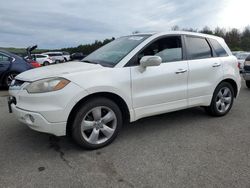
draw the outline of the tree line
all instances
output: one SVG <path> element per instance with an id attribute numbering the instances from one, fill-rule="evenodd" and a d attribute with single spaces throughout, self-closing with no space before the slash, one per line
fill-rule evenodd
<path id="1" fill-rule="evenodd" d="M 206 26 L 202 29 L 201 30 L 190 28 L 180 28 L 176 25 L 171 28 L 171 30 L 181 30 L 185 31 L 198 32 L 206 34 L 209 34 L 221 37 L 225 40 L 229 47 L 232 51 L 250 51 L 250 26 L 245 27 L 242 31 L 236 28 L 228 29 L 217 27 L 213 30 Z M 66 51 L 70 53 L 81 52 L 87 55 L 104 45 L 115 39 L 113 38 L 109 39 L 106 39 L 102 41 L 100 41 L 96 40 L 94 43 L 90 44 L 80 45 L 76 47 L 67 48 L 63 48 L 62 51 Z M 139 31 L 136 31 L 132 34 L 139 33 Z"/>
<path id="2" fill-rule="evenodd" d="M 102 41 L 96 40 L 94 43 L 90 44 L 84 44 L 83 46 L 83 44 L 76 47 L 62 48 L 61 51 L 65 51 L 70 53 L 70 54 L 78 52 L 80 52 L 86 55 L 87 55 L 99 48 L 108 43 L 114 40 L 115 39 L 114 37 L 110 39 L 106 39 Z"/>
<path id="3" fill-rule="evenodd" d="M 250 26 L 245 27 L 242 31 L 236 28 L 228 29 L 217 27 L 213 30 L 206 26 L 201 30 L 190 28 L 186 28 L 180 29 L 179 26 L 176 26 L 172 27 L 172 30 L 181 30 L 185 31 L 198 32 L 206 34 L 209 34 L 221 37 L 223 38 L 229 47 L 232 51 L 250 51 Z"/>

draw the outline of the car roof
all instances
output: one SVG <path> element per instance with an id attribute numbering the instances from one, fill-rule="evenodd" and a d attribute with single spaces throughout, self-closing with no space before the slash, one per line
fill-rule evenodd
<path id="1" fill-rule="evenodd" d="M 55 53 L 63 53 L 58 51 L 54 51 L 52 52 L 44 52 L 47 53 L 52 53 L 50 54 Z"/>
<path id="2" fill-rule="evenodd" d="M 160 36 L 169 35 L 190 35 L 203 37 L 208 38 L 217 39 L 215 40 L 219 39 L 223 39 L 222 38 L 217 36 L 206 34 L 196 32 L 182 31 L 168 31 L 164 32 L 152 32 L 144 33 L 140 33 L 132 34 L 136 36 L 137 35 L 153 35 L 151 36 L 156 35 Z"/>

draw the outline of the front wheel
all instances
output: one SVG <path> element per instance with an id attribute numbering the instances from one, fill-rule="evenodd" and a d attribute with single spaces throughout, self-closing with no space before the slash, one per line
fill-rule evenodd
<path id="1" fill-rule="evenodd" d="M 213 116 L 217 116 L 217 117 L 226 115 L 230 110 L 233 104 L 234 100 L 234 91 L 231 85 L 232 84 L 230 84 L 226 82 L 222 82 L 224 83 L 219 84 L 215 90 L 213 96 L 210 106 L 209 106 L 205 108 L 208 113 Z"/>
<path id="2" fill-rule="evenodd" d="M 249 89 L 250 87 L 250 81 L 246 81 L 246 85 Z"/>
<path id="3" fill-rule="evenodd" d="M 87 149 L 97 149 L 105 146 L 109 144 L 114 140 L 122 126 L 122 115 L 120 110 L 116 103 L 106 98 L 95 98 L 85 103 L 81 106 L 79 110 L 76 114 L 75 119 L 72 126 L 72 135 L 75 141 L 81 146 Z"/>

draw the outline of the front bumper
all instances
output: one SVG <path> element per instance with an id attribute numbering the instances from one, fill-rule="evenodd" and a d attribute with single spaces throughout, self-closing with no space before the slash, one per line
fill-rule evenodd
<path id="1" fill-rule="evenodd" d="M 86 91 L 77 85 L 71 82 L 64 89 L 57 91 L 53 92 L 33 94 L 29 94 L 24 88 L 28 83 L 24 83 L 20 88 L 15 89 L 14 87 L 10 87 L 9 93 L 11 97 L 9 99 L 9 108 L 10 112 L 12 111 L 19 121 L 28 125 L 32 129 L 38 131 L 52 134 L 58 136 L 62 136 L 66 135 L 66 127 L 69 115 L 71 111 L 78 101 L 87 95 Z"/>
<path id="2" fill-rule="evenodd" d="M 48 122 L 41 114 L 34 112 L 28 111 L 21 109 L 20 109 L 13 103 L 9 105 L 12 111 L 19 121 L 29 126 L 30 128 L 40 132 L 49 133 L 58 136 L 62 136 L 66 135 L 66 122 L 52 123 Z"/>

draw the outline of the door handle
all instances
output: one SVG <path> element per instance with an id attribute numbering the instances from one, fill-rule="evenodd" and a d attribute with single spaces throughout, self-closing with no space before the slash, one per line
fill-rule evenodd
<path id="1" fill-rule="evenodd" d="M 221 65 L 221 63 L 214 63 L 212 67 L 220 67 Z"/>
<path id="2" fill-rule="evenodd" d="M 183 69 L 177 69 L 179 70 L 174 73 L 179 74 L 187 72 L 187 70 Z"/>

